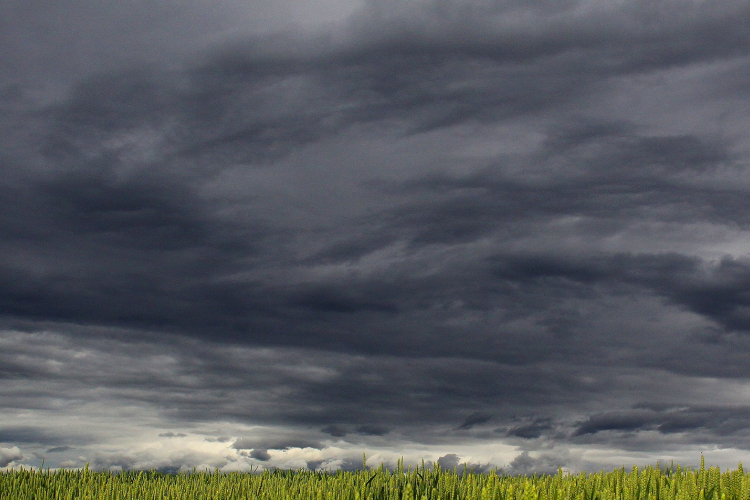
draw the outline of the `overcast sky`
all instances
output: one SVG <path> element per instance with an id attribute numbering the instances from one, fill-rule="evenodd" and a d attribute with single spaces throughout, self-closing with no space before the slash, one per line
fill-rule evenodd
<path id="1" fill-rule="evenodd" d="M 395 466 L 397 459 L 520 473 L 609 468 L 669 460 L 734 467 L 750 453 L 750 3 L 738 0 L 365 0 L 359 3 L 341 0 L 2 0 L 0 18 L 0 467 L 44 466 L 175 470 L 210 467 L 227 471 L 271 468 L 354 469 L 362 464 Z"/>

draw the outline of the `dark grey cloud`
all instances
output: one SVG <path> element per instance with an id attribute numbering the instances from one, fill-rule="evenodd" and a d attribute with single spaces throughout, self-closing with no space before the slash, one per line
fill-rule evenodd
<path id="1" fill-rule="evenodd" d="M 615 254 L 606 256 L 603 260 L 596 256 L 589 256 L 585 264 L 575 259 L 522 256 L 519 260 L 511 256 L 497 257 L 499 264 L 495 271 L 500 278 L 535 281 L 562 282 L 568 286 L 585 285 L 590 286 L 602 281 L 625 286 L 633 285 L 645 288 L 692 312 L 702 315 L 716 322 L 729 331 L 748 331 L 748 325 L 744 310 L 748 304 L 746 298 L 748 267 L 750 263 L 745 257 L 738 258 L 726 257 L 713 264 L 708 264 L 701 259 L 674 253 L 650 255 Z"/>
<path id="2" fill-rule="evenodd" d="M 59 453 L 67 451 L 71 449 L 73 449 L 69 446 L 60 446 L 58 447 L 54 447 L 47 450 L 47 453 Z"/>
<path id="3" fill-rule="evenodd" d="M 448 454 L 439 458 L 438 458 L 437 462 L 441 469 L 446 470 L 450 470 L 458 467 L 458 465 L 460 462 L 460 457 L 455 454 Z"/>
<path id="4" fill-rule="evenodd" d="M 264 462 L 268 461 L 271 457 L 267 450 L 263 449 L 253 449 L 250 453 L 250 457 L 257 460 Z"/>
<path id="5" fill-rule="evenodd" d="M 321 449 L 324 445 L 318 442 L 299 440 L 269 441 L 260 441 L 243 438 L 238 438 L 231 447 L 240 450 L 248 449 L 275 450 L 287 450 L 291 448 L 308 448 Z"/>
<path id="6" fill-rule="evenodd" d="M 712 445 L 746 450 L 746 359 L 750 349 L 750 286 L 747 128 L 748 6 L 742 2 L 488 2 L 367 2 L 341 23 L 336 1 L 321 3 L 314 17 L 300 1 L 286 15 L 280 5 L 194 2 L 157 5 L 148 20 L 130 6 L 96 6 L 84 1 L 22 9 L 15 0 L 0 7 L 0 81 L 0 191 L 0 406 L 13 418 L 0 432 L 6 465 L 48 451 L 65 467 L 141 468 L 171 471 L 204 466 L 246 471 L 250 466 L 357 469 L 360 449 L 394 467 L 401 448 L 409 459 L 486 470 L 495 465 L 512 474 L 600 465 L 594 449 L 665 456 Z M 104 445 L 127 442 L 129 433 L 142 436 L 136 451 Z M 77 429 L 79 409 L 93 420 L 88 436 Z"/>
<path id="7" fill-rule="evenodd" d="M 340 463 L 339 469 L 343 471 L 355 471 L 362 470 L 362 461 L 355 458 L 348 457 L 343 459 L 341 465 Z"/>
<path id="8" fill-rule="evenodd" d="M 369 424 L 359 425 L 353 428 L 343 425 L 333 424 L 325 426 L 321 430 L 321 432 L 338 438 L 353 434 L 368 436 L 383 436 L 389 433 L 392 430 L 387 427 L 381 425 Z"/>
<path id="9" fill-rule="evenodd" d="M 488 422 L 492 417 L 491 415 L 478 412 L 467 417 L 461 425 L 456 428 L 459 430 L 468 430 L 473 428 L 474 426 Z"/>
<path id="10" fill-rule="evenodd" d="M 11 448 L 0 448 L 0 467 L 5 467 L 9 465 L 15 461 L 24 458 L 18 447 Z"/>
<path id="11" fill-rule="evenodd" d="M 294 27 L 308 29 L 345 16 L 358 6 L 358 2 L 273 2 L 261 1 L 248 4 L 241 2 L 225 1 L 208 5 L 199 0 L 182 2 L 158 1 L 130 2 L 114 5 L 87 0 L 68 0 L 61 2 L 39 1 L 32 5 L 16 0 L 11 0 L 0 5 L 0 32 L 4 33 L 0 42 L 3 48 L 0 64 L 4 70 L 1 84 L 6 81 L 52 85 L 69 84 L 81 76 L 95 72 L 112 71 L 123 66 L 145 62 L 177 66 L 212 44 L 226 41 L 227 36 L 242 36 L 248 33 L 270 33 Z"/>
<path id="12" fill-rule="evenodd" d="M 225 443 L 233 440 L 231 439 L 233 438 L 226 436 L 219 436 L 221 437 L 204 438 L 209 442 L 214 442 Z"/>
<path id="13" fill-rule="evenodd" d="M 564 452 L 561 457 L 559 453 L 545 453 L 535 457 L 531 456 L 528 451 L 524 451 L 513 459 L 510 463 L 508 468 L 503 470 L 506 474 L 513 475 L 526 475 L 535 473 L 552 475 L 557 473 L 558 469 L 567 464 L 569 458 Z"/>
<path id="14" fill-rule="evenodd" d="M 488 463 L 484 464 L 478 463 L 461 462 L 461 457 L 453 453 L 449 453 L 435 460 L 440 468 L 447 471 L 454 470 L 461 475 L 464 473 L 464 469 L 468 472 L 472 472 L 476 474 L 484 474 L 497 469 L 495 465 Z"/>
<path id="15" fill-rule="evenodd" d="M 56 435 L 43 427 L 21 426 L 14 426 L 12 427 L 4 427 L 0 428 L 0 442 L 4 443 L 19 444 L 25 443 L 54 444 L 66 440 L 63 436 Z"/>
<path id="16" fill-rule="evenodd" d="M 655 430 L 663 434 L 679 433 L 700 430 L 723 436 L 735 435 L 739 432 L 746 431 L 750 426 L 746 419 L 748 409 L 744 407 L 726 408 L 718 407 L 687 407 L 689 408 L 641 409 L 634 409 L 593 415 L 578 425 L 575 435 L 579 436 L 606 431 L 628 432 L 646 430 Z"/>
<path id="17" fill-rule="evenodd" d="M 321 431 L 334 437 L 343 437 L 347 435 L 348 431 L 344 426 L 338 425 L 328 425 L 321 429 Z"/>
<path id="18" fill-rule="evenodd" d="M 323 460 L 311 460 L 306 462 L 307 468 L 312 471 L 314 471 L 321 467 L 321 465 L 325 463 L 327 461 Z"/>
<path id="19" fill-rule="evenodd" d="M 505 432 L 509 436 L 517 437 L 525 439 L 531 439 L 538 438 L 549 431 L 553 429 L 552 425 L 552 419 L 548 418 L 538 419 L 532 422 L 514 426 L 506 431 L 505 429 L 498 429 L 497 432 Z"/>
<path id="20" fill-rule="evenodd" d="M 212 111 L 208 115 L 189 106 L 190 96 L 168 95 L 175 82 L 163 81 L 146 71 L 94 81 L 80 87 L 70 101 L 58 110 L 45 153 L 56 165 L 76 164 L 76 172 L 55 174 L 35 183 L 41 191 L 19 196 L 38 206 L 40 193 L 48 209 L 49 220 L 27 225 L 37 231 L 48 224 L 51 239 L 87 240 L 87 251 L 119 260 L 116 269 L 97 269 L 96 261 L 88 260 L 89 273 L 66 285 L 64 292 L 51 283 L 32 279 L 28 270 L 12 270 L 4 281 L 16 285 L 4 293 L 7 313 L 26 316 L 41 310 L 51 319 L 118 323 L 133 326 L 160 324 L 177 329 L 208 328 L 233 331 L 274 329 L 274 325 L 262 325 L 280 316 L 361 312 L 398 313 L 398 301 L 380 299 L 376 294 L 392 295 L 392 291 L 382 286 L 356 294 L 352 283 L 307 285 L 297 290 L 268 290 L 266 283 L 201 284 L 213 276 L 231 271 L 233 261 L 250 259 L 262 264 L 269 248 L 285 244 L 291 230 L 262 220 L 230 221 L 210 213 L 223 208 L 202 204 L 196 186 L 167 177 L 167 172 L 186 162 L 167 154 L 167 165 L 155 164 L 157 173 L 137 174 L 118 179 L 130 146 L 103 146 L 108 132 L 117 133 L 157 122 L 177 118 L 180 123 L 196 122 L 215 132 L 212 115 L 224 123 L 240 97 L 219 94 L 228 101 L 223 107 L 206 103 L 206 96 L 219 91 L 201 90 L 199 103 Z M 639 215 L 649 209 L 668 213 L 679 209 L 678 217 L 733 217 L 732 224 L 743 224 L 743 191 L 709 192 L 669 181 L 659 171 L 704 169 L 725 162 L 727 154 L 692 137 L 612 138 L 604 133 L 604 159 L 624 168 L 592 173 L 588 179 L 566 179 L 540 186 L 506 180 L 494 173 L 468 178 L 432 177 L 405 182 L 400 192 L 405 200 L 424 190 L 422 200 L 386 210 L 377 220 L 391 221 L 369 251 L 404 237 L 419 245 L 467 243 L 509 227 L 515 221 L 570 215 L 592 217 L 631 211 Z M 576 130 L 551 142 L 558 157 L 581 145 L 569 143 L 602 138 L 602 132 Z M 156 288 L 154 266 L 193 280 L 160 280 Z M 248 135 L 236 140 L 254 154 L 267 148 Z M 129 313 L 119 310 L 109 296 L 129 290 L 132 299 L 122 304 Z M 256 161 L 252 158 L 196 160 L 194 156 L 187 164 L 212 165 L 229 161 Z M 85 161 L 91 165 L 81 171 L 81 159 L 102 146 L 104 150 Z M 684 210 L 685 202 L 697 199 L 695 214 Z M 192 318 L 183 316 L 180 304 L 191 304 Z M 236 316 L 237 309 L 267 321 Z M 257 117 L 251 104 L 242 116 Z M 169 141 L 192 141 L 179 133 Z M 622 221 L 612 220 L 612 232 L 622 227 Z M 206 132 L 188 129 L 188 133 L 203 138 Z M 144 268 L 143 259 L 148 256 L 154 267 Z M 163 297 L 159 304 L 147 298 L 152 295 Z M 301 144 L 290 130 L 292 146 Z M 54 228 L 65 228 L 65 234 L 54 235 Z M 166 149 L 179 151 L 183 146 L 176 144 Z M 108 287 L 90 286 L 106 280 Z M 297 110 L 290 115 L 298 126 Z M 120 257 L 111 253 L 131 249 Z M 313 124 L 304 130 L 322 130 Z M 247 78 L 240 76 L 239 91 Z M 356 111 L 357 120 L 368 114 Z M 200 144 L 200 152 L 212 149 Z M 198 80 L 199 89 L 209 85 Z M 218 78 L 223 90 L 227 81 Z"/>
<path id="21" fill-rule="evenodd" d="M 187 434 L 181 433 L 175 433 L 170 431 L 165 433 L 160 433 L 159 436 L 160 437 L 172 438 L 187 437 Z"/>
<path id="22" fill-rule="evenodd" d="M 381 436 L 385 435 L 389 433 L 389 429 L 385 427 L 376 425 L 361 425 L 356 427 L 355 431 L 359 434 L 371 436 Z"/>

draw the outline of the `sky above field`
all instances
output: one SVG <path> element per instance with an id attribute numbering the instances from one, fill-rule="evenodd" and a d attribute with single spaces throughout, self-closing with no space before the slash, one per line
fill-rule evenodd
<path id="1" fill-rule="evenodd" d="M 397 460 L 520 473 L 609 468 L 668 461 L 733 466 L 750 455 L 750 3 L 738 0 L 503 0 L 123 0 L 2 0 L 0 12 L 0 467 L 34 466 L 177 470 L 208 467 L 229 471 L 274 468 L 353 469 Z"/>

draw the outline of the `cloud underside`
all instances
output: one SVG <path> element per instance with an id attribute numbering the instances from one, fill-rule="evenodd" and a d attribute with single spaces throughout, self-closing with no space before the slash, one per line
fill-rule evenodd
<path id="1" fill-rule="evenodd" d="M 432 458 L 446 468 L 490 463 L 450 448 L 487 439 L 515 449 L 501 465 L 517 473 L 597 462 L 573 450 L 606 448 L 635 453 L 682 452 L 691 446 L 748 448 L 746 368 L 750 327 L 750 276 L 747 156 L 748 6 L 742 2 L 596 4 L 419 3 L 384 5 L 371 1 L 349 20 L 313 33 L 257 35 L 212 47 L 181 64 L 119 64 L 80 78 L 65 92 L 44 101 L 34 86 L 16 83 L 0 89 L 0 188 L 5 194 L 0 213 L 0 405 L 17 415 L 0 429 L 0 467 L 44 452 L 72 465 L 106 438 L 22 416 L 56 412 L 64 423 L 83 405 L 105 422 L 111 408 L 143 405 L 136 414 L 173 453 L 170 459 L 125 453 L 100 456 L 100 464 L 177 469 L 182 465 L 276 464 L 291 457 L 309 468 L 356 467 L 355 447 L 387 448 L 416 443 L 445 446 Z M 186 442 L 209 448 L 185 452 Z"/>

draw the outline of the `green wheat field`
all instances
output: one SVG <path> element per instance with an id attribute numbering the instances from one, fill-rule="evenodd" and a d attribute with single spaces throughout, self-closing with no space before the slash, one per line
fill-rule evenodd
<path id="1" fill-rule="evenodd" d="M 266 500 L 517 500 L 750 500 L 750 475 L 744 472 L 741 463 L 736 470 L 723 472 L 717 467 L 706 468 L 702 457 L 699 470 L 672 465 L 668 467 L 653 466 L 608 472 L 568 474 L 560 470 L 556 475 L 506 476 L 495 471 L 487 474 L 422 467 L 404 469 L 402 461 L 395 472 L 380 468 L 354 472 L 268 471 L 259 474 L 239 473 L 199 472 L 170 474 L 151 471 L 95 472 L 88 469 L 48 471 L 17 470 L 0 473 L 0 500 L 80 499 L 213 500 L 261 499 Z"/>

